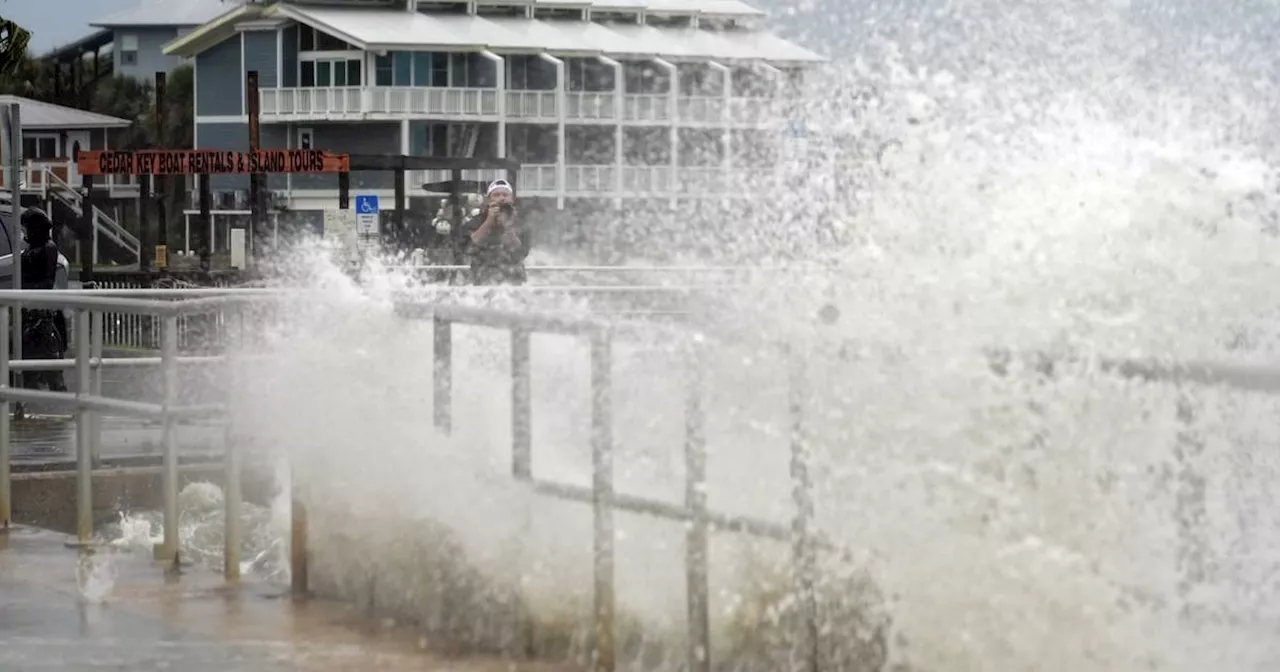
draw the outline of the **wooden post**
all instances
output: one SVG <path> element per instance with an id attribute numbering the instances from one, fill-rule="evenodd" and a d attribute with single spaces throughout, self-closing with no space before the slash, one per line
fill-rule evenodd
<path id="1" fill-rule="evenodd" d="M 198 233 L 195 237 L 197 241 L 196 248 L 199 255 L 201 271 L 209 272 L 211 266 L 212 242 L 210 238 L 211 214 L 210 210 L 212 197 L 210 177 L 206 172 L 198 175 L 199 191 L 199 220 Z"/>
<path id="2" fill-rule="evenodd" d="M 80 250 L 81 273 L 80 278 L 82 283 L 93 282 L 95 258 L 97 247 L 94 241 L 96 237 L 95 226 L 93 215 L 94 205 L 93 184 L 91 176 L 86 175 L 82 177 L 81 187 L 84 192 L 84 197 L 81 204 L 80 233 L 78 239 Z"/>
<path id="3" fill-rule="evenodd" d="M 263 190 L 264 174 L 254 173 L 249 176 L 250 221 L 248 234 L 250 267 L 256 268 L 261 248 L 260 241 L 264 235 L 264 215 Z M 251 153 L 260 150 L 260 111 L 259 76 L 256 70 L 246 71 L 245 93 L 248 133 L 248 146 Z"/>
<path id="4" fill-rule="evenodd" d="M 165 176 L 154 176 L 152 186 L 156 207 L 156 220 L 157 234 L 155 238 L 156 247 L 165 249 L 165 257 L 167 261 L 169 223 L 167 217 L 167 209 L 165 200 L 169 178 Z M 167 85 L 166 72 L 155 72 L 156 104 L 156 137 L 163 147 L 166 142 L 167 105 L 166 107 Z M 143 247 L 142 253 L 144 256 L 151 253 Z"/>

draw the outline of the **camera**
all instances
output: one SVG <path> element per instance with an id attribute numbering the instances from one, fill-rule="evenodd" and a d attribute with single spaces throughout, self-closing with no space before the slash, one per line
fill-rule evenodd
<path id="1" fill-rule="evenodd" d="M 503 215 L 510 216 L 514 213 L 514 206 L 510 203 L 504 203 L 500 205 L 500 210 Z"/>

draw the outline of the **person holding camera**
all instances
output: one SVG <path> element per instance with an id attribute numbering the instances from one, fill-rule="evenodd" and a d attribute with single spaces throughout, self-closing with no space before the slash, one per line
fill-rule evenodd
<path id="1" fill-rule="evenodd" d="M 485 204 L 482 210 L 467 222 L 464 228 L 473 284 L 523 284 L 526 279 L 525 261 L 531 248 L 529 233 L 522 225 L 514 203 L 514 192 L 509 182 L 500 179 L 493 182 L 487 187 Z"/>

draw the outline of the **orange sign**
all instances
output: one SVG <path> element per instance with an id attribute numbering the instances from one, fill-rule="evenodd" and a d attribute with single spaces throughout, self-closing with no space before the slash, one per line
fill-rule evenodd
<path id="1" fill-rule="evenodd" d="M 80 152 L 77 159 L 77 170 L 83 175 L 127 174 L 135 175 L 223 174 L 270 173 L 321 173 L 348 172 L 350 163 L 348 156 L 332 154 L 318 150 L 290 149 L 270 149 L 251 152 L 212 150 L 147 150 L 131 151 L 97 150 Z"/>

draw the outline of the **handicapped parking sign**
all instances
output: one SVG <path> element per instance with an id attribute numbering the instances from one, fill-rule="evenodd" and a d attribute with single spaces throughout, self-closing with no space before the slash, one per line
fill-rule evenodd
<path id="1" fill-rule="evenodd" d="M 355 198 L 355 209 L 358 214 L 377 214 L 379 211 L 379 205 L 378 196 L 373 194 L 368 194 L 364 195 L 357 195 Z"/>
<path id="2" fill-rule="evenodd" d="M 369 194 L 356 195 L 354 203 L 357 220 L 357 234 L 374 235 L 379 232 L 379 204 L 377 195 Z"/>

